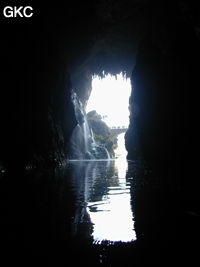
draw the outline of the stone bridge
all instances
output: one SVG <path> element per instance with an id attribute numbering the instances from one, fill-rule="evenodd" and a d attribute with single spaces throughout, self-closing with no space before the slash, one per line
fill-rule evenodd
<path id="1" fill-rule="evenodd" d="M 118 135 L 127 131 L 128 128 L 124 126 L 119 126 L 115 127 L 111 127 L 111 133 L 114 135 Z"/>

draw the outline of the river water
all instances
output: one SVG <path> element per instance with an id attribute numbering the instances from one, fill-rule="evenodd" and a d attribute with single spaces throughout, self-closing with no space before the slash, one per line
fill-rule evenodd
<path id="1" fill-rule="evenodd" d="M 80 232 L 81 225 L 88 221 L 93 225 L 91 233 L 94 243 L 100 243 L 104 240 L 111 241 L 111 242 L 118 241 L 126 242 L 135 240 L 136 238 L 134 228 L 134 216 L 131 208 L 130 185 L 130 177 L 126 177 L 127 166 L 127 162 L 125 158 L 121 158 L 114 160 L 82 161 L 72 161 L 68 164 L 72 172 L 72 187 L 76 195 L 76 208 L 75 217 L 73 221 L 75 235 Z"/>
<path id="2" fill-rule="evenodd" d="M 73 222 L 74 235 L 79 235 L 81 226 L 87 222 L 91 224 L 90 234 L 94 243 L 100 243 L 105 240 L 111 242 L 119 241 L 124 242 L 134 241 L 136 237 L 134 229 L 134 216 L 131 207 L 130 184 L 132 177 L 127 177 L 128 163 L 126 159 L 126 152 L 124 144 L 124 134 L 118 135 L 118 147 L 115 152 L 118 158 L 113 160 L 83 160 L 79 161 L 77 160 L 69 161 L 68 167 L 71 171 L 72 190 L 73 190 L 76 196 L 76 210 Z"/>
<path id="3" fill-rule="evenodd" d="M 154 175 L 142 161 L 127 161 L 125 147 L 119 145 L 116 153 L 119 158 L 110 160 L 74 160 L 68 161 L 65 168 L 26 171 L 26 192 L 25 196 L 26 202 L 23 223 L 24 241 L 26 248 L 26 257 L 29 262 L 34 260 L 35 266 L 40 259 L 45 267 L 47 262 L 54 263 L 54 266 L 65 266 L 72 260 L 74 266 L 80 266 L 84 264 L 88 266 L 116 266 L 120 263 L 125 266 L 132 266 L 132 261 L 139 263 L 143 262 L 158 262 L 168 253 L 167 244 L 174 244 L 172 238 L 175 234 L 174 222 L 175 218 L 175 203 L 173 193 L 170 188 L 160 182 L 160 176 Z M 9 191 L 10 201 L 5 195 L 5 202 L 10 204 L 10 208 L 13 212 L 8 219 L 9 223 L 16 220 L 20 205 L 11 200 L 19 193 L 7 183 L 12 179 L 5 179 L 7 188 L 5 192 Z M 118 141 L 123 145 L 124 139 L 121 134 Z M 15 232 L 14 228 L 8 228 Z M 16 238 L 16 244 L 20 241 Z M 22 201 L 25 201 L 22 194 Z"/>

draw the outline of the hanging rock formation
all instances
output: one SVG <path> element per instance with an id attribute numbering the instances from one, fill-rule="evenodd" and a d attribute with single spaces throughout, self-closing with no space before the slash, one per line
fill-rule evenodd
<path id="1" fill-rule="evenodd" d="M 74 203 L 73 196 L 64 196 L 65 185 L 59 194 L 57 188 L 61 182 L 69 187 L 67 179 L 53 177 L 53 173 L 41 181 L 41 176 L 37 175 L 35 188 L 24 189 L 25 184 L 22 180 L 25 169 L 40 168 L 47 170 L 63 164 L 70 155 L 70 141 L 73 131 L 84 126 L 85 132 L 89 132 L 82 115 L 77 118 L 71 98 L 73 89 L 84 108 L 91 91 L 91 78 L 94 73 L 102 77 L 108 73 L 115 75 L 123 71 L 132 80 L 132 92 L 130 100 L 130 126 L 126 135 L 126 144 L 129 160 L 144 159 L 153 174 L 146 179 L 144 168 L 143 177 L 139 176 L 139 193 L 133 195 L 137 207 L 133 207 L 136 212 L 136 230 L 140 239 L 137 245 L 147 251 L 138 255 L 138 246 L 135 251 L 139 260 L 144 259 L 155 264 L 158 248 L 165 256 L 162 260 L 174 262 L 172 253 L 168 259 L 169 252 L 168 248 L 177 245 L 166 230 L 161 224 L 160 229 L 154 229 L 160 223 L 163 208 L 167 212 L 169 195 L 177 196 L 170 200 L 172 208 L 174 203 L 174 217 L 166 216 L 165 227 L 169 222 L 174 230 L 179 229 L 180 236 L 178 244 L 181 257 L 177 256 L 177 263 L 184 263 L 187 255 L 188 266 L 199 257 L 198 247 L 194 258 L 195 241 L 191 238 L 198 237 L 199 226 L 200 202 L 198 169 L 199 119 L 198 111 L 199 107 L 200 17 L 200 10 L 197 2 L 186 0 L 88 0 L 84 1 L 66 1 L 64 5 L 56 6 L 49 3 L 45 7 L 33 5 L 34 15 L 30 18 L 0 18 L 1 29 L 0 56 L 1 73 L 0 104 L 0 170 L 1 192 L 0 211 L 2 216 L 0 231 L 2 247 L 7 248 L 6 263 L 11 258 L 15 260 L 21 255 L 21 247 L 24 231 L 23 227 L 27 220 L 26 213 L 33 219 L 32 226 L 44 230 L 47 224 L 40 228 L 41 221 L 37 221 L 39 212 L 45 222 L 48 222 L 55 231 L 55 235 L 61 236 L 59 210 L 56 203 L 52 203 L 52 195 L 54 191 L 59 203 L 63 199 L 61 207 L 64 215 L 66 205 L 69 212 Z M 32 236 L 35 243 L 31 244 L 30 228 L 25 235 L 30 246 L 24 256 L 31 255 L 26 262 L 33 260 L 41 262 L 35 255 L 35 248 L 40 245 L 45 267 L 47 259 L 55 258 L 55 266 L 59 266 L 60 254 L 66 262 L 65 240 L 49 243 L 47 249 L 40 240 Z M 58 214 L 52 220 L 43 211 L 51 214 L 50 205 Z M 42 241 L 46 244 L 52 237 L 47 230 Z M 38 211 L 35 207 L 35 201 L 43 207 Z M 181 214 L 177 226 L 174 218 Z M 159 183 L 154 184 L 154 177 L 159 177 Z M 167 234 L 169 239 L 166 248 L 165 239 Z M 158 238 L 154 240 L 152 234 L 156 233 Z M 143 234 L 150 233 L 146 240 Z M 164 200 L 158 206 L 158 199 Z M 89 146 L 89 140 L 86 141 L 85 147 Z M 152 248 L 152 240 L 156 246 Z M 159 230 L 163 233 L 161 237 Z M 94 144 L 93 139 L 90 145 Z M 174 198 L 177 202 L 173 203 Z"/>

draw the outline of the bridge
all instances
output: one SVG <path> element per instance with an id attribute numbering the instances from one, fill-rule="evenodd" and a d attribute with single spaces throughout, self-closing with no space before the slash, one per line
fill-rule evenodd
<path id="1" fill-rule="evenodd" d="M 115 127 L 111 127 L 111 133 L 114 135 L 118 135 L 127 131 L 128 128 L 125 126 L 117 126 Z"/>

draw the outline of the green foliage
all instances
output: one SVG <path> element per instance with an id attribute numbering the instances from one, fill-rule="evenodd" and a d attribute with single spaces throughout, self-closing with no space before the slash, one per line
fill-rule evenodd
<path id="1" fill-rule="evenodd" d="M 114 150 L 117 146 L 117 137 L 111 133 L 111 131 L 107 124 L 103 121 L 101 115 L 100 115 L 94 110 L 92 111 L 90 111 L 87 115 L 88 122 L 93 132 L 95 141 L 100 144 L 104 145 L 107 149 L 112 158 L 113 156 L 114 158 Z"/>

